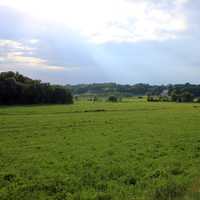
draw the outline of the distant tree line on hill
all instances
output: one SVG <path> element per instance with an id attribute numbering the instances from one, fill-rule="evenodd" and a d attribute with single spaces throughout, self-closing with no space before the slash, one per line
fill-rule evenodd
<path id="1" fill-rule="evenodd" d="M 197 85 L 188 83 L 184 84 L 166 85 L 153 85 L 138 83 L 140 84 L 130 85 L 124 85 L 113 83 L 101 83 L 99 84 L 87 84 L 71 85 L 67 85 L 66 87 L 71 89 L 72 93 L 76 95 L 87 95 L 108 96 L 108 97 L 113 95 L 118 96 L 123 96 L 127 97 L 136 96 L 148 96 L 148 101 L 165 101 L 186 102 L 190 102 L 194 101 L 196 102 L 200 101 L 200 85 Z M 163 93 L 164 90 L 164 95 Z"/>
<path id="2" fill-rule="evenodd" d="M 164 95 L 167 96 L 171 96 L 173 101 L 182 101 L 180 100 L 187 101 L 185 100 L 191 101 L 193 98 L 200 97 L 200 85 L 196 85 L 188 83 L 184 84 L 168 85 L 153 85 L 145 84 L 141 83 L 133 85 L 122 85 L 114 83 L 97 83 L 93 84 L 89 84 L 69 85 L 65 86 L 70 89 L 75 95 L 83 95 L 87 94 L 100 95 L 104 95 L 108 96 L 112 95 L 123 96 L 145 96 L 143 95 L 152 96 L 160 96 L 163 92 L 164 91 L 169 91 Z"/>
<path id="3" fill-rule="evenodd" d="M 166 90 L 166 86 L 152 86 L 148 84 L 143 84 L 141 83 L 133 85 L 124 85 L 113 83 L 95 83 L 93 84 L 86 84 L 70 85 L 66 85 L 66 87 L 70 89 L 74 95 L 86 95 L 88 94 L 101 96 L 109 96 L 113 95 L 120 96 L 125 96 L 129 97 L 134 96 L 143 96 L 148 94 L 146 93 L 151 93 L 157 95 L 155 94 L 160 94 L 165 88 Z"/>
<path id="4" fill-rule="evenodd" d="M 4 72 L 0 73 L 0 105 L 26 104 L 68 104 L 73 103 L 73 98 L 71 93 L 70 90 L 65 87 L 57 85 L 51 85 L 48 83 L 43 83 L 39 80 L 33 80 L 20 74 L 17 72 L 8 71 L 10 72 Z"/>

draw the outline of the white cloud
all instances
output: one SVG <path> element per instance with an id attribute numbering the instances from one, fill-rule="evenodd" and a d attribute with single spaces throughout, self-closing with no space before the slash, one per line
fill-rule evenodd
<path id="1" fill-rule="evenodd" d="M 4 57 L 0 57 L 0 63 L 5 61 Z"/>
<path id="2" fill-rule="evenodd" d="M 10 40 L 2 40 L 1 38 L 0 43 L 0 70 L 16 70 L 20 68 L 38 70 L 44 70 L 61 71 L 74 69 L 76 68 L 71 67 L 69 68 L 62 66 L 53 65 L 49 64 L 48 60 L 42 59 L 35 56 L 30 56 L 30 55 L 34 49 L 34 51 L 37 49 L 28 46 L 18 41 Z M 34 43 L 35 45 L 35 40 Z"/>
<path id="3" fill-rule="evenodd" d="M 191 0 L 175 0 L 176 5 L 177 4 L 181 4 L 181 5 L 189 2 Z"/>
<path id="4" fill-rule="evenodd" d="M 32 39 L 28 41 L 30 42 L 29 43 L 33 45 L 39 43 L 39 40 L 37 39 Z"/>
<path id="5" fill-rule="evenodd" d="M 15 65 L 19 67 L 20 66 L 24 66 L 35 69 L 40 70 L 44 70 L 44 69 L 48 70 L 61 71 L 65 70 L 65 68 L 61 66 L 59 66 L 49 65 L 47 60 L 41 59 L 42 58 L 33 57 L 18 55 L 11 53 L 7 55 L 7 59 L 6 61 L 7 63 Z"/>
<path id="6" fill-rule="evenodd" d="M 15 63 L 15 65 L 7 64 L 3 64 L 3 66 L 0 62 L 0 71 L 20 71 L 18 70 L 23 71 L 36 71 L 37 69 L 37 72 L 43 71 L 56 72 L 61 72 L 66 70 L 65 68 L 58 66 L 47 66 L 41 65 L 43 66 L 35 65 L 29 65 L 28 67 L 26 63 L 25 62 L 23 66 L 23 63 L 17 64 L 19 63 Z"/>
<path id="7" fill-rule="evenodd" d="M 111 8 L 104 12 L 112 13 L 112 17 L 106 17 L 103 23 L 97 21 L 97 27 L 90 26 L 90 28 L 86 28 L 82 27 L 82 32 L 86 35 L 94 42 L 100 43 L 105 42 L 113 41 L 114 42 L 134 42 L 150 40 L 157 40 L 159 41 L 176 38 L 179 34 L 187 29 L 187 22 L 186 18 L 180 11 L 182 5 L 179 1 L 179 5 L 174 6 L 174 4 L 164 8 L 159 3 L 158 5 L 150 1 L 128 1 L 120 0 L 115 3 L 113 1 L 114 13 Z"/>
<path id="8" fill-rule="evenodd" d="M 187 28 L 187 20 L 185 14 L 184 16 L 183 8 L 189 0 L 159 0 L 161 1 L 153 0 L 61 0 L 57 1 L 53 0 L 52 1 L 46 0 L 1 0 L 0 5 L 5 5 L 13 7 L 42 20 L 46 20 L 48 22 L 55 23 L 59 22 L 68 27 L 79 32 L 89 40 L 96 43 L 115 42 L 134 42 L 152 40 L 160 41 L 164 40 L 177 38 L 180 33 L 184 32 Z M 38 41 L 32 40 L 33 44 Z"/>
<path id="9" fill-rule="evenodd" d="M 20 42 L 12 40 L 8 40 L 0 39 L 0 50 L 4 49 L 2 50 L 7 51 L 33 51 L 34 49 L 35 48 L 24 45 Z"/>

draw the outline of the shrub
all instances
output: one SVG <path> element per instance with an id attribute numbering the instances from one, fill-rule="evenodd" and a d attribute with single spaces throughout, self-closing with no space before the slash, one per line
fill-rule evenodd
<path id="1" fill-rule="evenodd" d="M 109 102 L 117 102 L 118 100 L 119 99 L 115 96 L 109 96 L 108 99 Z"/>

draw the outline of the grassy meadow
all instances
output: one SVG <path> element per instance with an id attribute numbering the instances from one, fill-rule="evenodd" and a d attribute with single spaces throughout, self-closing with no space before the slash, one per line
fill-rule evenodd
<path id="1" fill-rule="evenodd" d="M 0 200 L 127 200 L 196 200 L 200 198 L 200 104 L 156 103 L 151 103 L 144 100 L 125 100 L 119 103 L 97 102 L 79 101 L 72 105 L 26 106 L 0 107 Z"/>

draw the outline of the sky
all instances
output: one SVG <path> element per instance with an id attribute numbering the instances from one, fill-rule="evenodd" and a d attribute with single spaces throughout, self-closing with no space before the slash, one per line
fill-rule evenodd
<path id="1" fill-rule="evenodd" d="M 13 70 L 42 81 L 58 84 L 68 84 L 91 83 L 114 82 L 125 84 L 145 83 L 154 84 L 185 83 L 187 82 L 200 84 L 200 15 L 199 11 L 200 7 L 200 0 L 50 0 L 0 0 L 0 72 Z"/>

